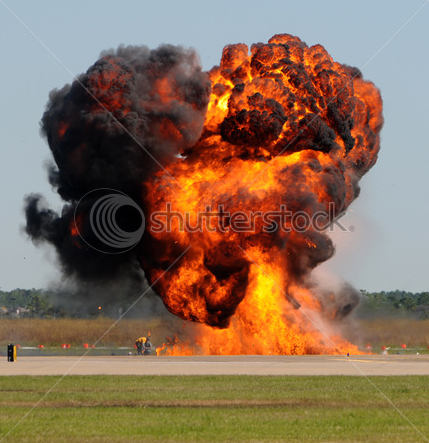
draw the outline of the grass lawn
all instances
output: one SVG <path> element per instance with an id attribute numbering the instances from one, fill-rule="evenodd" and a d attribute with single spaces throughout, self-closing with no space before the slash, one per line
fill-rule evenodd
<path id="1" fill-rule="evenodd" d="M 164 376 L 67 376 L 43 400 L 36 408 L 30 410 L 57 381 L 60 377 L 0 377 L 0 442 L 219 442 L 425 442 L 429 437 L 429 378 L 424 376 L 376 377 L 370 378 L 384 394 L 391 399 L 405 417 L 401 416 L 364 377 L 183 376 L 168 377 Z M 26 417 L 8 434 L 11 429 L 27 413 Z M 420 430 L 423 436 L 413 428 L 410 422 Z"/>

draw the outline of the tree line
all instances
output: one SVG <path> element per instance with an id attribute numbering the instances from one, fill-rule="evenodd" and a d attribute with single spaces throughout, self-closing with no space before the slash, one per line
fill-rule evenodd
<path id="1" fill-rule="evenodd" d="M 393 291 L 369 292 L 365 290 L 360 290 L 362 296 L 361 301 L 354 315 L 360 318 L 393 317 L 410 317 L 420 319 L 429 319 L 429 292 L 425 292 L 415 293 L 397 290 Z M 22 289 L 18 288 L 11 291 L 0 291 L 0 316 L 17 317 L 55 318 L 59 317 L 76 316 L 63 304 L 58 301 L 66 296 L 64 292 L 58 293 L 52 290 L 34 289 Z M 100 315 L 99 307 L 94 305 L 93 310 L 86 313 L 86 316 L 91 316 Z"/>
<path id="2" fill-rule="evenodd" d="M 53 292 L 40 289 L 22 289 L 18 288 L 10 291 L 0 291 L 0 315 L 12 317 L 49 317 L 55 315 L 55 307 L 52 301 L 56 295 Z"/>
<path id="3" fill-rule="evenodd" d="M 409 317 L 419 319 L 429 319 L 429 292 L 423 292 L 415 293 L 397 290 L 393 291 L 369 292 L 365 290 L 361 290 L 362 298 L 361 302 L 357 310 L 357 316 L 363 318 L 388 317 Z"/>

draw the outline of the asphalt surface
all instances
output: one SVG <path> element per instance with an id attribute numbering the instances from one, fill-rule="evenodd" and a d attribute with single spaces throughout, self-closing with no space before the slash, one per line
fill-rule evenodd
<path id="1" fill-rule="evenodd" d="M 341 356 L 208 356 L 174 357 L 139 356 L 127 356 L 39 357 L 20 357 L 14 362 L 8 362 L 6 357 L 2 356 L 0 362 L 0 376 L 9 375 L 132 375 L 289 375 L 356 375 L 360 376 L 381 375 L 429 375 L 429 355 L 370 355 L 345 357 Z"/>

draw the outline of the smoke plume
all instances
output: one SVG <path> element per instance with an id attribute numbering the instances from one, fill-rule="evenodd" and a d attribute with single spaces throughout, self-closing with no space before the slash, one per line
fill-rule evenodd
<path id="1" fill-rule="evenodd" d="M 383 124 L 380 91 L 355 68 L 335 62 L 321 45 L 309 47 L 298 38 L 286 34 L 274 36 L 268 43 L 230 45 L 224 48 L 220 65 L 202 73 L 195 51 L 165 44 L 154 51 L 144 47 L 123 47 L 102 53 L 98 61 L 69 86 L 52 91 L 42 121 L 42 133 L 46 138 L 55 163 L 49 170 L 49 181 L 65 202 L 61 215 L 48 209 L 39 195 L 26 197 L 27 234 L 35 241 L 54 245 L 64 273 L 86 282 L 110 281 L 127 276 L 135 281 L 143 281 L 142 269 L 169 311 L 184 319 L 195 321 L 220 329 L 206 329 L 197 345 L 206 353 L 286 353 L 329 352 L 333 350 L 308 323 L 306 312 L 316 312 L 335 322 L 347 316 L 359 301 L 353 288 L 345 287 L 333 297 L 315 290 L 309 278 L 312 270 L 334 254 L 334 246 L 325 229 L 359 196 L 359 179 L 375 164 L 379 148 L 379 133 Z M 109 243 L 93 226 L 94 205 L 105 208 L 117 204 L 115 232 L 109 230 Z M 118 239 L 135 240 L 125 234 L 134 231 L 144 222 L 145 232 L 128 248 L 117 249 Z M 122 205 L 110 201 L 112 190 L 136 204 Z M 250 342 L 262 330 L 269 332 L 257 348 Z M 207 225 L 208 213 L 216 228 Z M 253 222 L 242 230 L 249 217 Z"/>
<path id="2" fill-rule="evenodd" d="M 111 189 L 122 192 L 143 206 L 142 184 L 147 177 L 158 170 L 161 164 L 170 162 L 177 154 L 197 141 L 202 131 L 209 97 L 210 83 L 207 74 L 202 72 L 195 51 L 165 44 L 154 51 L 144 47 L 131 46 L 103 52 L 99 60 L 70 85 L 52 91 L 41 124 L 42 135 L 46 138 L 55 162 L 49 169 L 49 182 L 66 202 L 60 215 L 48 209 L 40 195 L 26 196 L 25 209 L 27 223 L 26 231 L 35 243 L 48 242 L 55 247 L 64 273 L 84 281 L 99 280 L 114 280 L 125 275 L 141 280 L 142 274 L 136 258 L 140 244 L 133 251 L 116 254 L 101 253 L 76 237 L 70 227 L 86 213 L 96 200 L 91 193 L 76 210 L 78 202 L 94 189 Z M 122 216 L 124 228 L 141 223 L 138 214 L 128 212 Z M 84 237 L 96 241 L 91 233 L 91 227 L 83 223 L 81 230 Z"/>

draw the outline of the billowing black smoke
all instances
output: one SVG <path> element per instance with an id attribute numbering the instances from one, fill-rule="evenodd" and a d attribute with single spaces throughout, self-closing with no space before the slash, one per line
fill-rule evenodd
<path id="1" fill-rule="evenodd" d="M 224 48 L 221 65 L 204 74 L 193 50 L 167 45 L 151 50 L 145 47 L 122 47 L 102 53 L 98 61 L 70 85 L 52 92 L 41 122 L 41 130 L 48 143 L 54 161 L 48 170 L 49 181 L 65 203 L 60 215 L 50 210 L 38 194 L 25 197 L 26 232 L 35 243 L 47 243 L 55 247 L 64 276 L 81 282 L 83 288 L 127 280 L 139 287 L 145 283 L 144 273 L 171 312 L 183 318 L 204 322 L 212 326 L 226 327 L 250 287 L 251 249 L 257 247 L 262 257 L 276 257 L 286 286 L 304 286 L 311 271 L 334 254 L 333 242 L 319 227 L 281 232 L 278 228 L 266 233 L 259 224 L 255 232 L 240 235 L 232 229 L 219 237 L 200 232 L 140 230 L 153 212 L 161 213 L 173 201 L 185 212 L 223 205 L 229 213 L 264 209 L 266 215 L 283 204 L 294 214 L 304 211 L 309 219 L 322 211 L 330 223 L 347 208 L 359 194 L 358 180 L 375 164 L 380 146 L 379 135 L 383 122 L 381 97 L 376 87 L 364 79 L 358 70 L 335 63 L 321 45 L 309 47 L 298 38 L 286 34 L 274 36 L 267 44 L 231 45 Z M 320 303 L 328 318 L 341 319 L 349 314 L 359 301 L 358 293 L 347 287 L 338 292 L 338 301 L 329 291 L 320 295 Z M 181 263 L 175 264 L 191 246 L 191 251 Z M 270 174 L 262 177 L 268 166 Z M 168 278 L 161 278 L 168 271 Z"/>
<path id="2" fill-rule="evenodd" d="M 128 251 L 93 247 L 103 243 L 94 236 L 86 214 L 101 193 L 122 192 L 143 208 L 142 184 L 148 174 L 161 169 L 164 162 L 171 162 L 181 151 L 195 143 L 201 134 L 210 94 L 210 81 L 207 74 L 202 72 L 196 53 L 191 49 L 168 45 L 163 45 L 153 51 L 144 46 L 129 46 L 103 52 L 98 61 L 72 83 L 59 90 L 52 90 L 41 124 L 42 135 L 46 138 L 55 163 L 48 168 L 49 181 L 66 203 L 60 215 L 49 209 L 40 195 L 31 194 L 25 198 L 26 232 L 35 243 L 49 243 L 55 247 L 64 274 L 82 281 L 97 280 L 109 281 L 125 277 L 139 282 L 144 277 L 135 255 L 142 254 L 144 239 Z M 119 226 L 126 231 L 133 231 L 141 221 L 141 214 L 128 208 L 128 212 L 116 214 Z"/>

